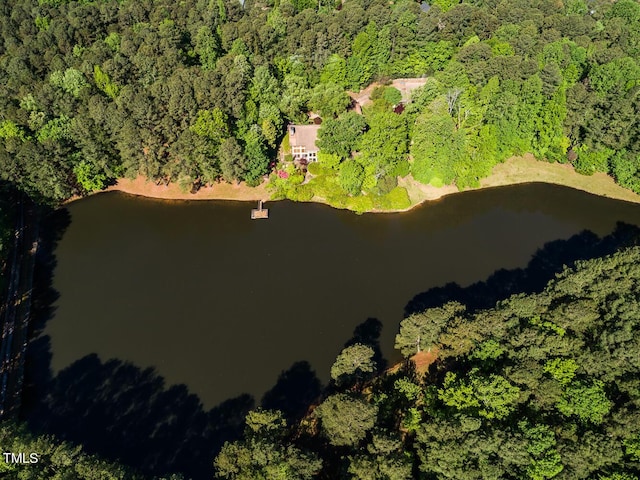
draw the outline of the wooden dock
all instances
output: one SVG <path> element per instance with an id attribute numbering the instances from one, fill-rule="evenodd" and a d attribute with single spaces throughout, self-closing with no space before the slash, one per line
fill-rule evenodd
<path id="1" fill-rule="evenodd" d="M 260 200 L 257 209 L 252 209 L 251 212 L 251 219 L 267 219 L 269 215 L 269 210 L 263 208 L 263 204 L 262 200 Z"/>

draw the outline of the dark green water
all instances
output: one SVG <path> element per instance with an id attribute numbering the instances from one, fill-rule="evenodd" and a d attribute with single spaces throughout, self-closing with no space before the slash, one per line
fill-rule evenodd
<path id="1" fill-rule="evenodd" d="M 320 378 L 326 382 L 332 361 L 358 325 L 373 316 L 384 324 L 380 345 L 387 359 L 396 359 L 392 342 L 407 303 L 417 293 L 454 281 L 463 286 L 488 278 L 496 269 L 524 267 L 538 249 L 551 240 L 565 239 L 587 228 L 601 236 L 610 233 L 619 220 L 640 226 L 640 207 L 550 185 L 534 184 L 458 194 L 402 214 L 373 214 L 361 216 L 315 204 L 269 203 L 271 219 L 252 222 L 248 215 L 253 203 L 155 201 L 108 192 L 68 205 L 72 220 L 59 245 L 53 287 L 60 293 L 54 317 L 48 322 L 45 333 L 51 336 L 54 373 L 93 352 L 104 361 L 114 358 L 128 361 L 141 368 L 154 367 L 169 385 L 184 383 L 208 408 L 244 392 L 258 398 L 275 384 L 279 374 L 297 361 L 308 360 Z"/>

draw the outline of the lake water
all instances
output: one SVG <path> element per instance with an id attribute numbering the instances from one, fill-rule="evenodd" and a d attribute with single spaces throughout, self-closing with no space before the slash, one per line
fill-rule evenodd
<path id="1" fill-rule="evenodd" d="M 55 312 L 44 333 L 51 337 L 53 373 L 94 352 L 103 361 L 116 358 L 141 368 L 154 367 L 168 385 L 183 384 L 209 408 L 246 392 L 258 399 L 277 382 L 278 376 L 298 361 L 308 361 L 320 379 L 326 383 L 331 363 L 359 324 L 372 317 L 382 321 L 381 348 L 388 361 L 398 359 L 392 345 L 407 302 L 416 294 L 452 281 L 464 286 L 485 279 L 498 269 L 524 267 L 539 248 L 549 241 L 567 238 L 586 229 L 602 236 L 611 232 L 619 220 L 640 226 L 640 206 L 550 185 L 534 184 L 463 193 L 423 205 L 408 213 L 357 215 L 320 205 L 271 202 L 269 220 L 251 221 L 249 213 L 253 203 L 160 201 L 113 193 L 100 194 L 68 205 L 71 222 L 57 248 L 53 287 L 60 293 Z"/>

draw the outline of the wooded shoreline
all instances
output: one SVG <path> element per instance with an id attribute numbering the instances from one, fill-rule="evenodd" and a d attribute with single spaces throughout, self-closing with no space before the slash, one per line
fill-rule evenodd
<path id="1" fill-rule="evenodd" d="M 512 157 L 503 163 L 496 165 L 489 176 L 480 180 L 480 188 L 460 190 L 454 185 L 438 187 L 422 184 L 411 178 L 406 177 L 399 180 L 399 186 L 406 188 L 412 205 L 404 210 L 372 210 L 365 213 L 397 213 L 409 211 L 425 202 L 438 200 L 446 196 L 466 191 L 528 183 L 549 183 L 581 190 L 592 194 L 634 203 L 640 203 L 640 195 L 619 185 L 609 176 L 603 173 L 596 173 L 590 176 L 579 174 L 568 164 L 551 163 L 537 160 L 531 154 L 520 157 Z M 256 187 L 249 187 L 243 182 L 236 184 L 222 183 L 203 187 L 195 193 L 183 192 L 175 182 L 168 185 L 158 185 L 140 176 L 134 179 L 119 179 L 117 183 L 98 193 L 109 191 L 118 191 L 129 194 L 151 198 L 169 200 L 196 200 L 273 201 L 265 182 Z M 312 202 L 330 205 L 323 199 L 315 197 Z M 77 196 L 70 199 L 66 203 L 85 198 Z"/>

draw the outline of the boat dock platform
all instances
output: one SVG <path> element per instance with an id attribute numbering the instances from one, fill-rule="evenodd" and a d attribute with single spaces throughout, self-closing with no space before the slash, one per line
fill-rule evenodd
<path id="1" fill-rule="evenodd" d="M 269 210 L 263 208 L 263 204 L 262 200 L 260 200 L 257 209 L 252 209 L 251 212 L 251 219 L 267 219 L 269 216 Z"/>

